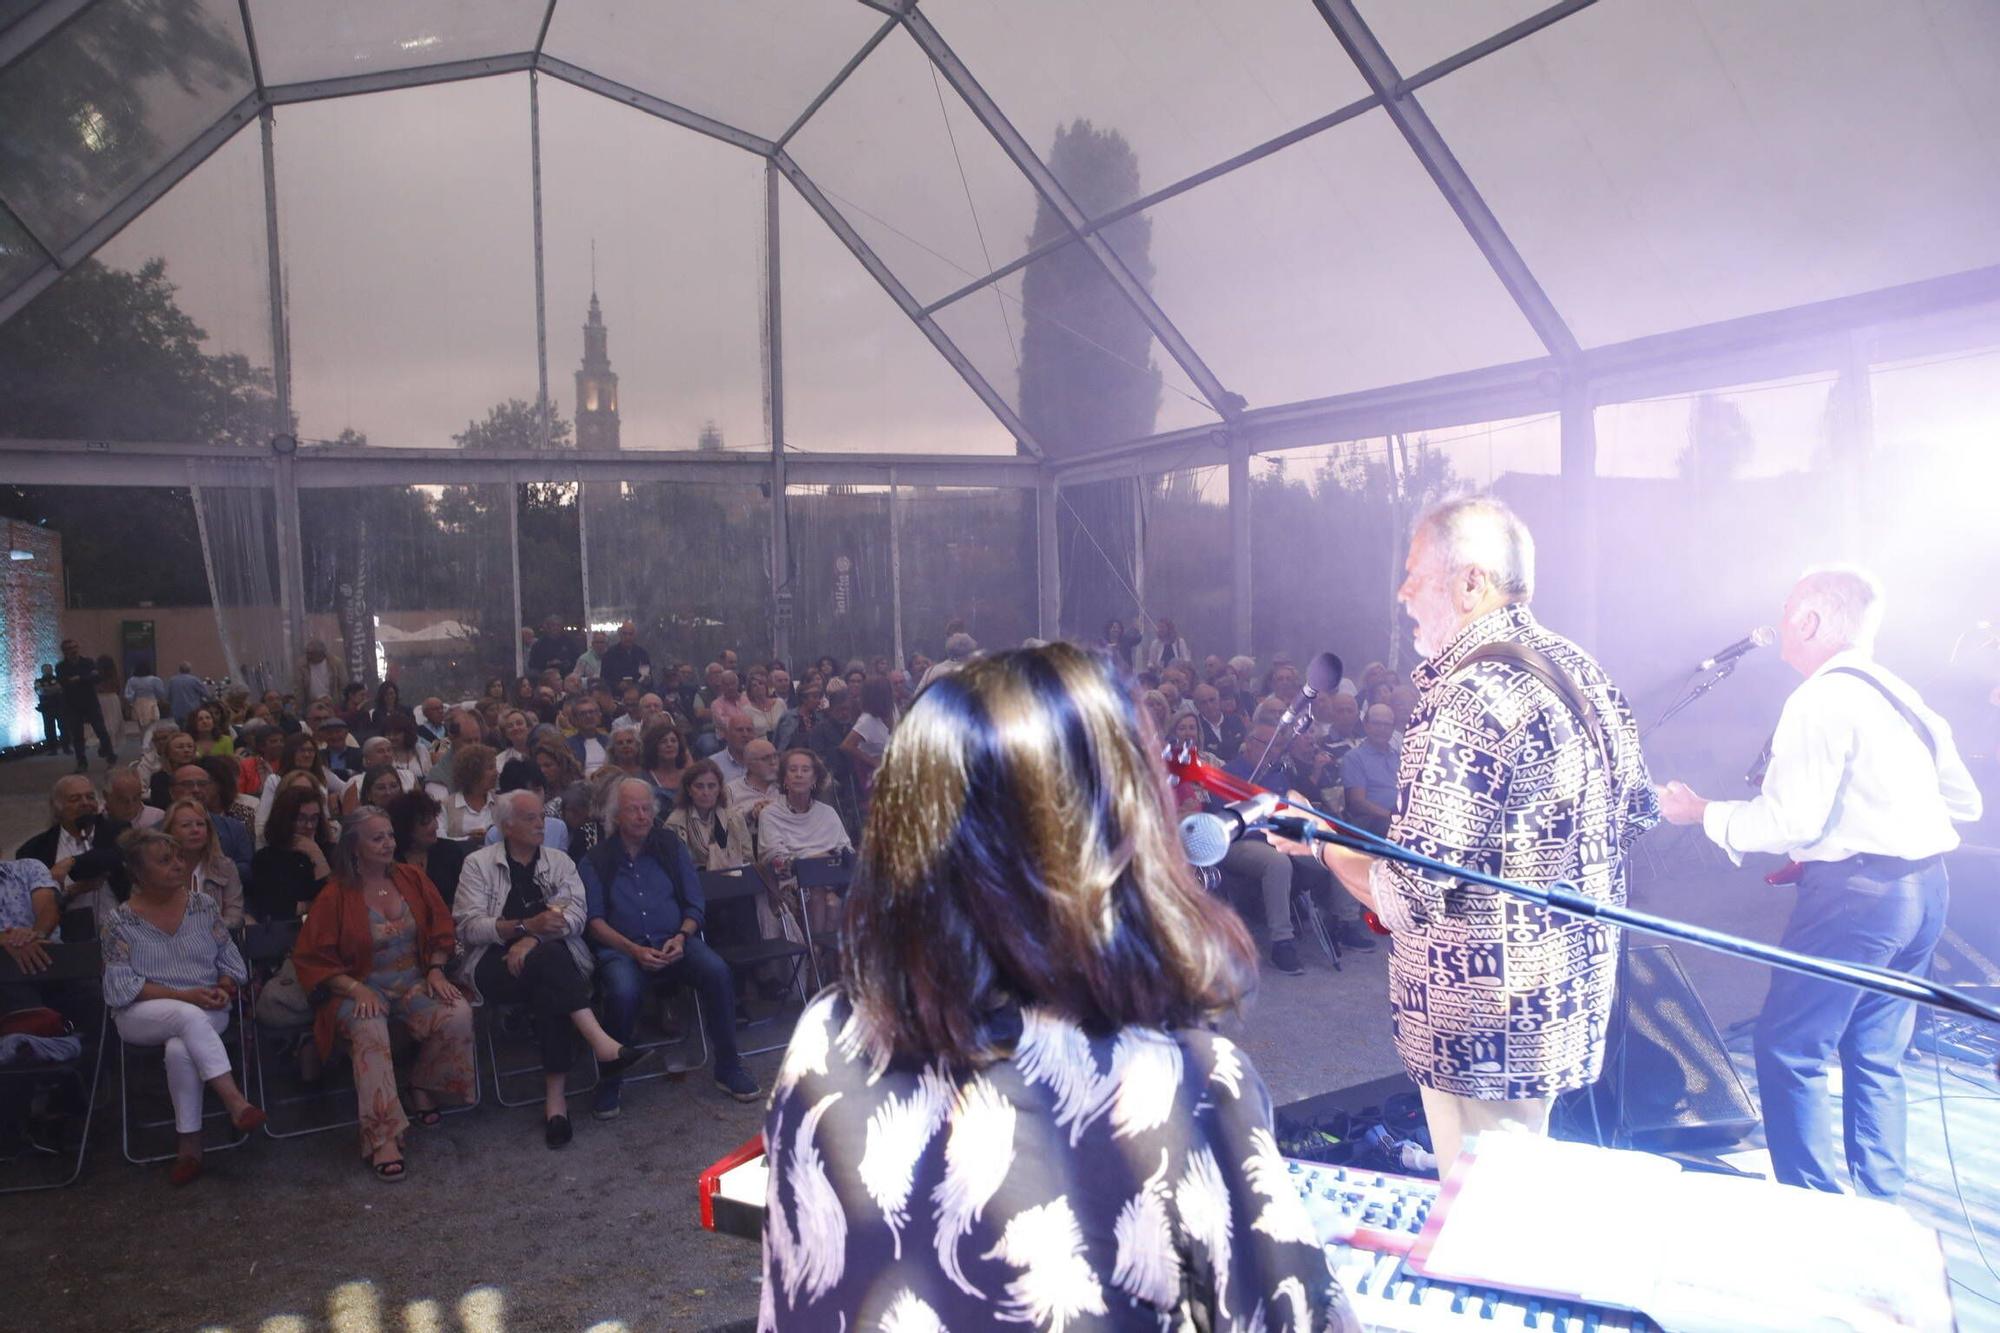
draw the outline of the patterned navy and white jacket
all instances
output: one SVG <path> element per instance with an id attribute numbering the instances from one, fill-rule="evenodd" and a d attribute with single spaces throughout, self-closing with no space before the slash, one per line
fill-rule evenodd
<path id="1" fill-rule="evenodd" d="M 1630 707 L 1597 663 L 1576 645 L 1540 626 L 1524 604 L 1493 611 L 1473 622 L 1411 675 L 1422 696 L 1409 720 L 1400 758 L 1393 840 L 1432 858 L 1533 885 L 1569 881 L 1589 897 L 1620 904 L 1626 897 L 1625 852 L 1660 816 Z M 1618 931 L 1452 878 L 1378 861 L 1370 873 L 1380 919 L 1392 932 L 1390 998 L 1398 1051 L 1412 1079 L 1436 1091 L 1485 1100 L 1543 1098 L 1590 1084 L 1600 1072 L 1616 970 Z M 1460 668 L 1473 651 L 1503 639 L 1538 649 L 1564 670 L 1596 712 L 1611 756 L 1608 771 L 1588 731 L 1542 679 L 1513 662 L 1485 660 Z"/>
<path id="2" fill-rule="evenodd" d="M 1052 1333 L 1115 1329 L 1167 1333 L 1199 1327 L 1229 1333 L 1359 1329 L 1272 1137 L 1270 1097 L 1258 1075 L 1230 1040 L 1206 1032 L 1135 1028 L 1097 1036 L 1041 1008 L 1002 1011 L 992 1026 L 997 1039 L 1012 1038 L 1012 1055 L 976 1072 L 908 1061 L 876 1063 L 861 1048 L 846 998 L 829 989 L 800 1018 L 767 1110 L 765 1133 L 769 1171 L 759 1329 L 935 1333 L 1019 1324 Z"/>

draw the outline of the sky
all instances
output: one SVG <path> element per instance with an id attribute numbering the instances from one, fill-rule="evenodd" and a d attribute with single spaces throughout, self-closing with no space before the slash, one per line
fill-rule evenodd
<path id="1" fill-rule="evenodd" d="M 1993 263 L 2000 228 L 2000 81 L 2000 9 L 1977 0 L 1740 7 L 1697 0 L 1682 5 L 1597 4 L 1424 89 L 1424 104 L 1559 309 L 1588 345 Z M 301 435 L 324 439 L 354 428 L 379 445 L 442 445 L 495 402 L 538 393 L 527 75 L 517 74 L 280 108 L 276 128 L 279 229 Z M 1154 297 L 1222 382 L 1254 407 L 1364 390 L 1541 355 L 1543 347 L 1386 113 L 1373 110 L 1147 210 Z M 766 449 L 764 165 L 753 155 L 545 76 L 540 83 L 548 389 L 569 415 L 594 262 L 629 448 L 689 448 L 711 422 L 731 449 Z M 1148 192 L 1359 98 L 1367 86 L 1310 4 L 1213 0 L 927 0 L 923 9 L 1031 146 L 1045 152 L 1058 126 L 1079 118 L 1126 137 Z M 905 32 L 894 31 L 787 144 L 792 154 L 922 303 L 936 300 L 1025 250 L 1036 194 Z M 1009 435 L 787 183 L 780 182 L 780 267 L 787 443 L 806 451 L 1008 452 Z M 741 0 L 729 6 L 558 5 L 548 53 L 764 135 L 780 135 L 882 18 L 851 0 Z M 259 145 L 252 125 L 104 250 L 112 263 L 161 254 L 217 347 L 270 360 Z M 521 48 L 531 40 L 540 0 L 465 6 L 298 7 L 252 2 L 270 80 L 308 79 Z M 1473 7 L 1363 2 L 1361 9 L 1402 71 L 1416 70 L 1541 7 L 1528 0 Z M 1017 274 L 939 311 L 937 320 L 1008 403 L 1017 402 L 1022 278 Z M 1807 456 L 1823 384 L 1747 394 L 1764 468 Z M 1685 441 L 1685 408 L 1662 406 L 1600 420 L 1613 470 L 1656 471 Z M 1160 430 L 1216 420 L 1184 371 L 1155 343 L 1148 366 L 1162 375 Z M 1539 471 L 1547 432 L 1504 422 L 1484 446 L 1492 459 Z"/>

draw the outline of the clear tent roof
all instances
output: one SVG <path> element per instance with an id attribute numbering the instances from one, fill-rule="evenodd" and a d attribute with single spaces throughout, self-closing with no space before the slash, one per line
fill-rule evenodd
<path id="1" fill-rule="evenodd" d="M 291 409 L 303 438 L 439 446 L 494 404 L 547 392 L 568 413 L 590 295 L 603 294 L 627 448 L 769 448 L 777 417 L 787 447 L 808 452 L 1039 453 L 1061 462 L 1109 446 L 1422 386 L 1621 364 L 1647 338 L 1928 283 L 1922 299 L 1963 306 L 2000 297 L 2000 7 L 1983 0 L 1622 0 L 1413 4 L 1400 0 L 912 0 L 347 0 L 11 0 L 0 17 L 0 317 L 10 317 L 92 255 L 129 264 L 157 255 L 213 344 L 269 367 L 286 332 Z M 271 111 L 268 155 L 255 124 Z"/>

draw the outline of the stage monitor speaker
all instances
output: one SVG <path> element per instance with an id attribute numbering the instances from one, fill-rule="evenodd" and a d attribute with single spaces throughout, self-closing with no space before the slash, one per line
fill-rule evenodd
<path id="1" fill-rule="evenodd" d="M 1662 945 L 1633 945 L 1627 942 L 1603 1073 L 1598 1083 L 1558 1100 L 1558 1132 L 1570 1139 L 1593 1139 L 1600 1128 L 1615 1144 L 1642 1149 L 1669 1150 L 1722 1146 L 1738 1141 L 1759 1123 L 1758 1109 L 1737 1074 L 1716 1025 L 1669 947 Z"/>

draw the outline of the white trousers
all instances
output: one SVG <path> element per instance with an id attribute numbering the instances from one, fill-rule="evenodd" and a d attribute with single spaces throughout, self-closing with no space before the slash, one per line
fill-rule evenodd
<path id="1" fill-rule="evenodd" d="M 1515 1131 L 1546 1136 L 1554 1099 L 1480 1100 L 1420 1087 L 1421 1100 L 1437 1157 L 1440 1178 L 1447 1174 L 1459 1155 L 1465 1139 L 1486 1131 Z"/>
<path id="2" fill-rule="evenodd" d="M 202 1127 L 204 1084 L 232 1070 L 228 1051 L 219 1034 L 227 1027 L 229 1009 L 207 1010 L 177 999 L 142 1000 L 115 1013 L 116 1028 L 125 1043 L 136 1046 L 163 1046 L 168 1087 L 175 1114 L 176 1130 L 181 1133 L 199 1133 Z"/>

